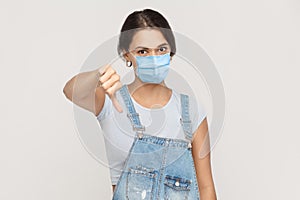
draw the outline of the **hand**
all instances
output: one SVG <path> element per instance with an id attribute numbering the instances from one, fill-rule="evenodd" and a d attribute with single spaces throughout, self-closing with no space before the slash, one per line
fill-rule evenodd
<path id="1" fill-rule="evenodd" d="M 122 87 L 122 83 L 120 81 L 120 77 L 112 67 L 108 64 L 99 68 L 98 70 L 99 76 L 100 74 L 99 81 L 100 87 L 102 87 L 105 92 L 106 93 L 107 93 L 111 100 L 114 106 L 118 112 L 123 112 L 123 110 L 120 104 L 115 95 L 116 91 L 117 91 Z"/>

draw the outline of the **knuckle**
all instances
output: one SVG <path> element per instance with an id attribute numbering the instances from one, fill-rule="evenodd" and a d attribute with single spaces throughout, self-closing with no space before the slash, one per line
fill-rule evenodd
<path id="1" fill-rule="evenodd" d="M 117 86 L 118 86 L 119 89 L 123 87 L 121 86 L 123 86 L 121 82 L 119 81 Z"/>
<path id="2" fill-rule="evenodd" d="M 116 81 L 120 80 L 120 76 L 118 74 L 114 74 L 113 77 L 114 80 Z"/>
<path id="3" fill-rule="evenodd" d="M 108 88 L 107 82 L 105 82 L 102 84 L 102 88 L 105 90 L 109 89 Z"/>
<path id="4" fill-rule="evenodd" d="M 102 87 L 105 91 L 106 90 L 108 89 L 106 85 L 102 85 Z"/>
<path id="5" fill-rule="evenodd" d="M 107 71 L 108 67 L 109 69 L 109 64 L 104 64 L 106 65 L 102 66 L 102 69 L 105 71 Z"/>
<path id="6" fill-rule="evenodd" d="M 113 68 L 111 68 L 111 72 L 112 74 L 116 74 L 116 70 Z"/>
<path id="7" fill-rule="evenodd" d="M 119 80 L 118 85 L 118 87 L 121 88 L 122 86 L 122 84 Z"/>
<path id="8" fill-rule="evenodd" d="M 106 90 L 106 91 L 110 97 L 113 95 L 113 89 L 111 87 Z"/>

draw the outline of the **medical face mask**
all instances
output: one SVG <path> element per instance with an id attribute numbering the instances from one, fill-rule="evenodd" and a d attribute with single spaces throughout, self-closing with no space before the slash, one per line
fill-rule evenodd
<path id="1" fill-rule="evenodd" d="M 168 54 L 149 56 L 135 56 L 137 65 L 136 74 L 143 82 L 150 83 L 154 83 L 158 84 L 162 82 L 166 77 L 168 73 L 170 64 L 170 53 L 166 53 Z"/>

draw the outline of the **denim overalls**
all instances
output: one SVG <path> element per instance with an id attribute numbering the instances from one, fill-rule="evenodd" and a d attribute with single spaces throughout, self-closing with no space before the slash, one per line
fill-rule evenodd
<path id="1" fill-rule="evenodd" d="M 192 135 L 191 126 L 191 122 L 189 118 L 189 101 L 188 96 L 184 94 L 180 94 L 181 98 L 181 122 L 185 135 L 188 141 L 180 139 L 170 138 L 166 138 L 144 134 L 145 127 L 141 123 L 138 114 L 135 109 L 126 85 L 123 85 L 120 91 L 128 112 L 127 114 L 136 133 L 135 138 L 125 162 L 122 173 L 117 183 L 113 196 L 113 200 L 199 200 L 200 198 L 193 159 L 191 149 L 191 142 Z"/>

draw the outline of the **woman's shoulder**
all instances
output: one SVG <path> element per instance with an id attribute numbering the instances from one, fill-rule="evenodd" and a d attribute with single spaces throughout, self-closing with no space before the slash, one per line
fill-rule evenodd
<path id="1" fill-rule="evenodd" d="M 180 92 L 175 89 L 172 89 L 172 94 L 174 98 L 179 103 L 181 103 L 181 97 L 182 95 L 187 96 L 189 101 L 188 100 L 189 104 L 194 103 L 195 103 L 195 99 L 193 95 L 189 95 L 189 94 L 184 92 Z"/>

